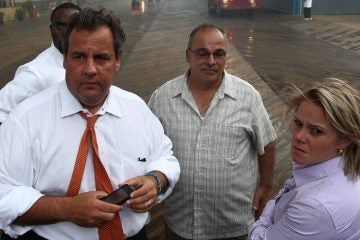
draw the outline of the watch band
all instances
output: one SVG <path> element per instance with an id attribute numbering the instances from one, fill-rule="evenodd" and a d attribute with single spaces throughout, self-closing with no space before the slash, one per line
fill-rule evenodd
<path id="1" fill-rule="evenodd" d="M 155 171 L 151 171 L 147 173 L 146 172 L 145 176 L 150 176 L 154 178 L 156 182 L 157 186 L 157 191 L 158 195 L 162 193 L 162 185 L 160 179 L 156 174 Z"/>

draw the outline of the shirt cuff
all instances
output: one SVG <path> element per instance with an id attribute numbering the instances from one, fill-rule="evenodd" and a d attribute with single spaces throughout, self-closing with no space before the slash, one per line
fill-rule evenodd
<path id="1" fill-rule="evenodd" d="M 275 200 L 270 200 L 266 205 L 259 220 L 255 222 L 250 231 L 249 232 L 249 240 L 260 240 L 265 239 L 265 235 L 267 230 L 270 226 L 274 224 L 273 216 L 275 207 Z"/>
<path id="2" fill-rule="evenodd" d="M 22 186 L 18 186 L 12 188 L 0 201 L 0 218 L 1 228 L 4 232 L 12 237 L 16 237 L 17 235 L 21 235 L 33 228 L 32 226 L 23 226 L 11 224 L 15 219 L 20 216 L 27 212 L 39 198 L 43 196 L 40 192 L 30 187 Z"/>

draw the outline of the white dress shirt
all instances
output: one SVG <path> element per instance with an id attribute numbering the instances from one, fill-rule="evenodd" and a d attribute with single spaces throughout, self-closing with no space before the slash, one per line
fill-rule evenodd
<path id="1" fill-rule="evenodd" d="M 65 70 L 63 67 L 63 56 L 52 42 L 50 47 L 42 52 L 33 60 L 19 67 L 16 72 L 13 80 L 7 83 L 0 91 L 0 122 L 3 122 L 7 117 L 10 111 L 18 104 L 26 98 L 36 94 L 54 84 L 65 79 Z"/>
<path id="2" fill-rule="evenodd" d="M 7 120 L 2 124 L 0 134 L 0 228 L 4 229 L 6 233 L 14 237 L 32 229 L 38 234 L 48 239 L 65 240 L 71 239 L 86 240 L 98 239 L 98 229 L 81 227 L 70 222 L 59 222 L 55 224 L 32 226 L 25 227 L 11 224 L 17 217 L 23 214 L 43 195 L 54 196 L 65 196 L 72 174 L 80 141 L 86 127 L 86 121 L 77 113 L 85 110 L 69 91 L 64 81 L 26 100 L 11 112 Z M 162 195 L 158 197 L 159 202 L 169 195 L 178 179 L 180 171 L 179 164 L 173 155 L 171 141 L 164 134 L 163 128 L 158 120 L 139 97 L 133 94 L 112 86 L 107 99 L 103 106 L 98 112 L 102 116 L 96 121 L 95 128 L 100 158 L 111 180 L 114 189 L 121 183 L 133 177 L 143 175 L 150 171 L 155 170 L 163 172 L 169 181 L 169 189 Z M 124 232 L 127 237 L 134 235 L 149 221 L 149 213 L 135 213 L 125 208 L 120 214 Z M 95 181 L 91 154 L 89 154 L 85 168 L 80 192 L 95 191 Z"/>

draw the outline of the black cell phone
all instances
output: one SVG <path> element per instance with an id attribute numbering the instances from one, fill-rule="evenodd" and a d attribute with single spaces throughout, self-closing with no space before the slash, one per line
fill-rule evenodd
<path id="1" fill-rule="evenodd" d="M 99 199 L 101 200 L 110 203 L 118 205 L 121 205 L 127 201 L 130 197 L 131 192 L 135 191 L 134 190 L 134 188 L 126 184 L 114 191 L 108 195 L 102 198 Z"/>

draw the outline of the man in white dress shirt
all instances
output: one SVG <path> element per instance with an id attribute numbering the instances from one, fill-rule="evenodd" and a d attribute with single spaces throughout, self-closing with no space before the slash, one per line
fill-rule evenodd
<path id="1" fill-rule="evenodd" d="M 63 67 L 63 57 L 62 44 L 65 30 L 71 15 L 82 10 L 78 6 L 72 3 L 63 3 L 53 10 L 51 17 L 51 22 L 50 29 L 52 38 L 52 42 L 51 46 L 38 55 L 35 59 L 19 67 L 16 72 L 13 80 L 7 83 L 0 91 L 0 124 L 5 121 L 9 113 L 14 107 L 25 99 L 43 90 L 56 83 L 64 80 L 65 74 L 65 70 Z"/>
<path id="2" fill-rule="evenodd" d="M 40 93 L 25 100 L 14 109 L 1 127 L 0 140 L 0 226 L 6 234 L 5 240 L 20 236 L 19 239 L 106 240 L 147 240 L 145 225 L 150 219 L 148 211 L 157 203 L 166 198 L 171 192 L 180 174 L 179 163 L 173 155 L 171 140 L 165 135 L 161 124 L 140 97 L 113 86 L 111 84 L 120 67 L 121 48 L 126 38 L 119 19 L 105 10 L 84 9 L 72 17 L 65 34 L 64 43 L 64 67 L 66 71 L 66 79 Z M 135 188 L 125 205 L 118 205 L 105 202 L 100 199 L 125 183 Z M 80 164 L 83 166 L 76 195 L 69 193 L 76 170 Z M 83 134 L 91 131 L 91 147 L 85 153 L 80 151 L 83 142 Z M 121 238 L 103 237 L 102 231 L 121 231 Z M 102 228 L 120 218 L 119 228 L 105 229 Z M 91 128 L 87 128 L 88 118 L 97 120 Z M 98 179 L 105 176 L 109 180 L 99 183 Z M 101 190 L 106 184 L 110 185 L 110 190 Z M 85 155 L 85 160 L 81 163 L 77 160 Z M 97 172 L 101 169 L 101 177 Z"/>

